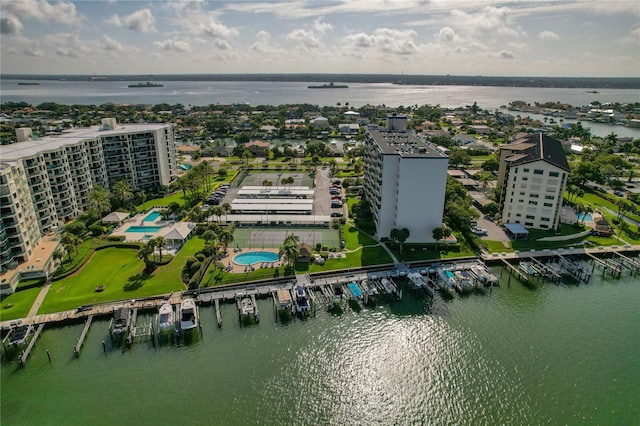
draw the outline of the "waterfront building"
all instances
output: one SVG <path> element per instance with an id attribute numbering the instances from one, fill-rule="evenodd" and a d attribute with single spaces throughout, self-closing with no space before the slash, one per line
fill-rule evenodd
<path id="1" fill-rule="evenodd" d="M 447 174 L 448 157 L 440 152 L 432 145 L 419 138 L 414 134 L 402 130 L 398 131 L 393 129 L 406 129 L 406 117 L 387 116 L 388 128 L 382 130 L 372 127 L 367 128 L 365 136 L 366 149 L 364 157 L 365 168 L 364 177 L 364 197 L 370 204 L 376 229 L 376 237 L 381 238 L 389 237 L 390 231 L 395 228 L 399 229 L 407 228 L 411 234 L 406 242 L 433 242 L 432 232 L 434 228 L 442 226 L 442 221 Z"/>
<path id="2" fill-rule="evenodd" d="M 561 142 L 542 133 L 522 137 L 511 143 L 501 147 L 497 186 L 502 188 L 501 197 L 501 209 L 503 222 L 520 224 L 528 228 L 539 229 L 555 229 L 559 226 L 564 192 L 570 169 Z"/>
<path id="3" fill-rule="evenodd" d="M 1 197 L 0 201 L 2 225 L 2 255 L 0 263 L 3 272 L 13 269 L 31 257 L 35 246 L 43 236 L 54 231 L 83 212 L 89 205 L 89 196 L 94 185 L 98 184 L 106 188 L 120 180 L 127 182 L 133 190 L 152 190 L 170 183 L 177 175 L 174 128 L 172 124 L 134 124 L 118 125 L 113 118 L 102 119 L 102 126 L 70 130 L 60 134 L 38 139 L 33 139 L 30 129 L 16 129 L 17 143 L 0 146 Z"/>

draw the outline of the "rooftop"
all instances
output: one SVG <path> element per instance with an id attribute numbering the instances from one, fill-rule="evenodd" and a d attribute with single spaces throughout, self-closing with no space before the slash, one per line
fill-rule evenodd
<path id="1" fill-rule="evenodd" d="M 85 140 L 93 139 L 104 136 L 154 131 L 164 129 L 171 124 L 157 123 L 159 124 L 118 124 L 115 129 L 103 130 L 101 126 L 94 126 L 87 128 L 73 129 L 57 135 L 33 139 L 26 141 L 0 146 L 0 157 L 4 161 L 16 161 L 22 158 L 30 157 L 40 152 L 55 150 L 66 145 L 72 145 Z"/>
<path id="2" fill-rule="evenodd" d="M 520 152 L 506 159 L 512 166 L 529 163 L 536 161 L 542 160 L 566 171 L 571 171 L 563 149 L 561 141 L 548 136 L 542 133 L 534 134 L 518 140 L 511 144 L 505 145 L 504 148 Z"/>
<path id="3" fill-rule="evenodd" d="M 368 133 L 373 139 L 384 154 L 392 154 L 399 155 L 403 157 L 427 157 L 446 158 L 446 156 L 435 149 L 435 147 L 419 138 L 414 133 L 404 132 L 392 132 L 368 129 Z"/>

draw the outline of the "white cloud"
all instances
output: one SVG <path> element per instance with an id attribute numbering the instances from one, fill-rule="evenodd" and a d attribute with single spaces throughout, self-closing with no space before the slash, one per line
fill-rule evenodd
<path id="1" fill-rule="evenodd" d="M 444 27 L 439 30 L 439 31 L 437 35 L 437 39 L 440 41 L 445 42 L 449 42 L 454 41 L 457 37 L 457 36 L 454 30 L 450 27 Z"/>
<path id="2" fill-rule="evenodd" d="M 414 39 L 418 34 L 412 30 L 398 30 L 386 28 L 378 28 L 372 34 L 360 33 L 347 35 L 343 40 L 343 44 L 347 50 L 352 49 L 357 49 L 368 48 L 382 51 L 388 53 L 402 55 L 406 55 L 416 53 L 417 49 Z"/>
<path id="3" fill-rule="evenodd" d="M 320 46 L 320 41 L 312 31 L 307 31 L 303 29 L 296 29 L 286 35 L 286 39 L 290 42 L 302 47 L 309 48 L 316 48 Z"/>
<path id="4" fill-rule="evenodd" d="M 7 17 L 0 19 L 0 34 L 17 34 L 21 32 L 23 28 L 22 24 L 17 18 L 13 17 Z"/>
<path id="5" fill-rule="evenodd" d="M 104 21 L 111 26 L 120 27 L 125 26 L 134 31 L 139 31 L 144 33 L 157 32 L 155 25 L 156 20 L 149 8 L 145 8 L 136 11 L 128 15 L 121 17 L 117 15 L 114 15 Z"/>
<path id="6" fill-rule="evenodd" d="M 543 31 L 538 34 L 538 38 L 542 40 L 548 41 L 553 40 L 559 40 L 560 36 L 557 34 L 551 31 Z"/>
<path id="7" fill-rule="evenodd" d="M 213 44 L 218 50 L 229 51 L 233 50 L 231 46 L 226 40 L 220 39 L 215 39 L 214 41 L 213 39 Z"/>
<path id="8" fill-rule="evenodd" d="M 485 6 L 478 14 L 473 14 L 457 9 L 452 11 L 452 16 L 460 27 L 465 28 L 472 33 L 481 34 L 516 35 L 522 35 L 522 30 L 511 28 L 510 9 L 506 7 L 497 8 L 493 6 Z"/>
<path id="9" fill-rule="evenodd" d="M 221 23 L 212 20 L 205 24 L 200 24 L 199 29 L 199 33 L 212 37 L 217 38 L 229 39 L 230 38 L 238 35 L 239 33 L 237 29 L 232 27 L 229 27 Z"/>
<path id="10" fill-rule="evenodd" d="M 42 22 L 52 22 L 66 24 L 71 24 L 75 23 L 77 17 L 75 4 L 65 1 L 61 1 L 52 4 L 47 1 L 23 0 L 18 1 L 7 1 L 3 2 L 3 13 L 15 16 L 19 19 L 33 19 Z"/>
<path id="11" fill-rule="evenodd" d="M 166 51 L 173 50 L 180 52 L 190 52 L 191 48 L 189 39 L 167 39 L 167 40 L 156 42 L 153 44 Z"/>
<path id="12" fill-rule="evenodd" d="M 24 51 L 25 54 L 30 57 L 42 57 L 44 56 L 44 52 L 40 49 L 34 48 L 26 48 Z"/>
<path id="13" fill-rule="evenodd" d="M 498 56 L 504 59 L 513 59 L 515 58 L 515 54 L 511 52 L 503 50 L 498 53 Z"/>
<path id="14" fill-rule="evenodd" d="M 313 21 L 313 26 L 314 30 L 321 34 L 325 34 L 328 31 L 333 29 L 333 25 L 329 23 L 323 22 L 323 17 L 319 17 Z"/>
<path id="15" fill-rule="evenodd" d="M 105 34 L 103 34 L 102 42 L 101 45 L 104 50 L 111 51 L 119 52 L 123 50 L 124 48 L 121 43 Z"/>

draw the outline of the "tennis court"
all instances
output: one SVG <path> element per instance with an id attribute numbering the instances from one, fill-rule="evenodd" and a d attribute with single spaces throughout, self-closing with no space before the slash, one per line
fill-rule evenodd
<path id="1" fill-rule="evenodd" d="M 283 243 L 285 239 L 288 235 L 294 234 L 299 237 L 300 241 L 310 244 L 313 248 L 319 241 L 324 247 L 340 249 L 340 234 L 339 230 L 323 228 L 295 228 L 291 227 L 285 228 L 280 228 L 272 227 L 266 228 L 244 227 L 235 229 L 234 236 L 233 245 L 240 248 L 279 248 Z"/>

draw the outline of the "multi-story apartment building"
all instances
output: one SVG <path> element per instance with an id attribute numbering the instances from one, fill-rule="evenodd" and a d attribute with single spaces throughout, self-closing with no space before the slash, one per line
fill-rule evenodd
<path id="1" fill-rule="evenodd" d="M 31 132 L 26 129 L 17 129 L 18 143 L 0 146 L 1 200 L 0 207 L 3 229 L 0 233 L 2 245 L 1 268 L 5 271 L 28 259 L 34 246 L 42 236 L 76 217 L 88 207 L 90 193 L 94 185 L 98 184 L 106 188 L 118 181 L 123 180 L 134 190 L 151 190 L 170 183 L 177 173 L 174 128 L 172 124 L 137 124 L 117 125 L 114 119 L 104 119 L 102 126 L 68 131 L 61 134 L 40 139 L 29 139 Z"/>
<path id="2" fill-rule="evenodd" d="M 376 237 L 381 238 L 389 237 L 390 231 L 395 228 L 407 228 L 411 234 L 406 242 L 433 242 L 432 232 L 434 228 L 442 226 L 442 222 L 447 175 L 448 157 L 438 151 L 430 144 L 423 141 L 414 134 L 402 131 L 377 130 L 370 126 L 366 133 L 366 142 L 364 184 L 364 197 L 370 203 L 376 228 Z M 392 116 L 390 120 L 391 128 L 404 128 L 401 117 Z"/>
<path id="3" fill-rule="evenodd" d="M 504 223 L 518 223 L 528 228 L 539 229 L 556 229 L 559 225 L 564 192 L 570 169 L 560 141 L 540 133 L 528 136 L 501 147 L 497 184 L 502 189 L 501 202 L 502 219 Z"/>

